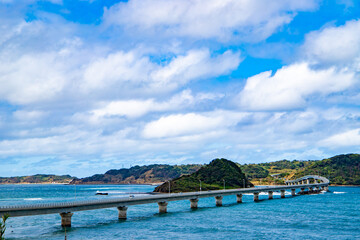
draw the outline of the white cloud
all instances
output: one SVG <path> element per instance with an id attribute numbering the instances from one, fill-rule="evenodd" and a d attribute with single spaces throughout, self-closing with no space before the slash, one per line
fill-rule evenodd
<path id="1" fill-rule="evenodd" d="M 360 145 L 360 128 L 356 128 L 358 129 L 354 129 L 343 132 L 329 137 L 321 141 L 320 140 L 320 145 L 332 148 L 342 147 L 351 146 L 355 146 L 359 147 Z"/>
<path id="2" fill-rule="evenodd" d="M 214 57 L 210 55 L 209 50 L 204 49 L 202 50 L 194 50 L 188 51 L 185 55 L 176 56 L 165 66 L 151 62 L 149 58 L 140 54 L 135 51 L 131 51 L 126 53 L 122 51 L 109 55 L 105 58 L 98 59 L 87 66 L 84 75 L 83 89 L 87 90 L 100 90 L 106 88 L 111 88 L 115 86 L 129 88 L 129 86 L 136 87 L 145 91 L 154 91 L 174 89 L 191 81 L 208 77 L 216 77 L 229 72 L 237 68 L 241 60 L 240 53 L 234 53 L 229 51 Z"/>
<path id="3" fill-rule="evenodd" d="M 62 90 L 66 81 L 66 69 L 62 62 L 57 59 L 56 53 L 50 53 L 48 54 L 24 55 L 12 62 L 4 60 L 0 66 L 0 98 L 17 104 L 24 104 L 47 100 L 51 98 Z"/>
<path id="4" fill-rule="evenodd" d="M 155 99 L 139 100 L 134 100 L 112 101 L 107 103 L 105 107 L 101 108 L 91 111 L 96 117 L 117 116 L 125 116 L 130 118 L 134 118 L 139 117 L 148 113 L 148 112 L 169 111 L 181 109 L 200 101 L 203 100 L 203 96 L 197 97 L 192 96 L 190 90 L 186 90 L 174 96 L 170 99 L 168 101 L 160 102 L 155 101 Z"/>
<path id="5" fill-rule="evenodd" d="M 24 121 L 26 122 L 39 120 L 46 116 L 46 113 L 41 111 L 35 111 L 37 110 L 30 111 L 22 110 L 18 110 L 13 113 L 14 118 L 19 121 Z"/>
<path id="6" fill-rule="evenodd" d="M 170 85 L 172 88 L 178 85 L 182 85 L 194 79 L 218 76 L 229 72 L 236 69 L 240 63 L 240 53 L 234 53 L 231 51 L 227 51 L 221 55 L 212 58 L 210 54 L 209 50 L 193 50 L 188 52 L 186 56 L 180 56 L 171 61 L 168 65 L 152 73 L 151 76 L 154 82 L 154 86 L 158 87 L 162 87 Z"/>
<path id="7" fill-rule="evenodd" d="M 149 58 L 144 56 L 140 56 L 135 52 L 128 52 L 126 53 L 121 51 L 116 53 L 110 54 L 107 57 L 98 59 L 88 65 L 84 73 L 84 88 L 92 90 L 96 89 L 100 90 L 110 86 L 112 86 L 116 83 L 126 83 L 141 84 L 141 82 L 146 82 L 150 71 L 156 67 L 150 62 Z"/>
<path id="8" fill-rule="evenodd" d="M 143 131 L 143 136 L 146 138 L 157 138 L 172 137 L 188 135 L 195 135 L 200 133 L 204 133 L 213 130 L 219 130 L 228 128 L 235 125 L 245 117 L 249 114 L 245 113 L 241 113 L 222 111 L 215 111 L 208 113 L 200 114 L 196 113 L 178 114 L 170 115 L 151 122 L 146 125 Z"/>
<path id="9" fill-rule="evenodd" d="M 360 20 L 354 20 L 346 22 L 346 24 L 338 27 L 327 27 L 321 30 L 312 32 L 306 36 L 306 40 L 303 48 L 307 57 L 311 61 L 315 61 L 315 63 L 336 64 L 340 64 L 342 65 L 352 63 L 356 61 L 360 64 Z"/>
<path id="10" fill-rule="evenodd" d="M 297 11 L 308 10 L 313 10 L 316 6 L 316 1 L 309 0 L 301 1 L 282 0 L 278 1 L 256 0 L 180 0 L 171 1 L 163 0 L 158 1 L 152 0 L 132 0 L 126 3 L 119 3 L 105 10 L 104 19 L 107 24 L 114 24 L 123 25 L 128 28 L 134 27 L 143 30 L 155 31 L 157 35 L 162 34 L 173 36 L 186 36 L 198 38 L 215 38 L 223 40 L 229 40 L 232 38 L 238 38 L 247 41 L 254 41 L 262 40 L 268 37 L 280 27 L 290 22 Z"/>
<path id="11" fill-rule="evenodd" d="M 325 95 L 342 91 L 353 85 L 357 81 L 353 73 L 345 70 L 336 70 L 335 68 L 321 69 L 317 70 L 311 69 L 307 63 L 300 63 L 284 67 L 277 71 L 273 76 L 271 71 L 261 73 L 252 77 L 248 78 L 245 87 L 240 93 L 237 99 L 242 107 L 246 109 L 257 110 L 273 110 L 290 109 L 304 107 L 309 96 L 315 94 Z"/>

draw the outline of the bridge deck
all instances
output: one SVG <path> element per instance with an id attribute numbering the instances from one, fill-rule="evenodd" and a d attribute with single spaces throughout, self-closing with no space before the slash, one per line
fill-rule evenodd
<path id="1" fill-rule="evenodd" d="M 137 196 L 133 198 L 127 197 L 85 201 L 78 201 L 57 203 L 41 204 L 28 205 L 10 206 L 6 206 L 0 207 L 0 216 L 7 214 L 11 217 L 27 216 L 36 215 L 70 212 L 90 210 L 123 206 L 127 206 L 171 201 L 186 200 L 198 198 L 214 197 L 240 194 L 266 192 L 287 190 L 303 188 L 328 186 L 329 185 L 328 181 L 326 182 L 310 184 L 295 185 L 287 186 L 289 185 L 274 186 L 260 187 L 224 190 L 193 192 L 182 193 L 162 194 L 143 196 Z"/>

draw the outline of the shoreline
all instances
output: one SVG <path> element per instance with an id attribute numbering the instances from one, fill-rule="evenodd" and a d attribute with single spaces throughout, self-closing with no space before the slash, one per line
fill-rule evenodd
<path id="1" fill-rule="evenodd" d="M 0 185 L 79 185 L 77 186 L 82 185 L 144 185 L 157 186 L 163 184 L 163 182 L 155 183 L 89 183 L 83 184 L 85 183 L 77 184 L 71 184 L 66 182 L 62 183 L 46 182 L 42 183 L 0 183 Z M 328 186 L 345 187 L 360 187 L 360 185 L 343 185 L 331 184 Z M 262 185 L 255 185 L 258 186 L 272 186 L 274 185 L 264 184 Z"/>
<path id="2" fill-rule="evenodd" d="M 61 183 L 49 183 L 45 182 L 43 183 L 0 183 L 0 185 L 78 185 L 76 186 L 83 185 L 144 185 L 157 186 L 163 184 L 161 183 L 124 183 L 90 183 L 82 184 L 84 183 L 79 184 Z"/>

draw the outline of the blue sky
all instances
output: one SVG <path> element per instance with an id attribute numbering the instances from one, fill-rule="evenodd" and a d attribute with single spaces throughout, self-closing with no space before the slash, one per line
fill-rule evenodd
<path id="1" fill-rule="evenodd" d="M 1 163 L 0 176 L 10 176 L 42 173 L 69 174 L 81 177 L 104 172 L 109 169 L 156 163 L 176 164 L 205 163 L 217 157 L 224 157 L 240 163 L 254 163 L 287 159 L 320 159 L 343 153 L 355 153 L 360 151 L 360 5 L 358 1 L 344 0 L 331 1 L 311 0 L 298 1 L 286 0 L 132 0 L 128 1 L 72 0 L 0 0 L 0 159 Z"/>

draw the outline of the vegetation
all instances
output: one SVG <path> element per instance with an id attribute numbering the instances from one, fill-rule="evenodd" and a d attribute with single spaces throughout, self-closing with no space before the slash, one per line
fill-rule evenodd
<path id="1" fill-rule="evenodd" d="M 63 176 L 54 175 L 36 174 L 38 175 L 27 176 L 7 177 L 0 177 L 0 184 L 13 184 L 18 183 L 16 184 L 27 183 L 68 183 L 72 181 L 74 177 L 72 177 L 69 175 L 61 175 Z"/>
<path id="2" fill-rule="evenodd" d="M 9 215 L 6 214 L 2 216 L 2 222 L 0 222 L 0 240 L 4 240 L 5 238 L 4 239 L 6 228 L 6 220 L 8 219 Z"/>
<path id="3" fill-rule="evenodd" d="M 190 174 L 200 169 L 201 165 L 192 164 L 186 165 L 168 165 L 152 164 L 154 165 L 140 166 L 135 166 L 128 169 L 123 168 L 118 170 L 113 169 L 108 171 L 104 174 L 97 174 L 90 177 L 79 179 L 75 179 L 69 184 L 143 184 L 158 183 L 177 178 L 185 174 Z"/>
<path id="4" fill-rule="evenodd" d="M 269 163 L 251 164 L 241 166 L 244 172 L 255 185 L 268 185 L 284 183 L 284 180 L 295 179 L 307 175 L 320 175 L 328 178 L 331 184 L 342 185 L 360 185 L 360 154 L 347 154 L 345 155 L 340 155 L 318 161 L 311 160 L 305 161 L 293 160 L 295 161 L 283 160 Z"/>
<path id="5" fill-rule="evenodd" d="M 269 171 L 263 167 L 257 164 L 247 164 L 243 165 L 240 165 L 242 170 L 246 175 L 248 178 L 253 179 L 261 178 L 265 178 L 269 176 Z"/>
<path id="6" fill-rule="evenodd" d="M 335 156 L 331 158 L 313 162 L 313 163 L 302 170 L 297 172 L 293 177 L 293 179 L 297 178 L 304 175 L 320 175 L 328 178 L 331 184 L 344 185 L 360 185 L 360 154 L 348 154 L 346 155 L 341 155 Z"/>
<path id="7" fill-rule="evenodd" d="M 303 170 L 307 166 L 311 165 L 314 161 L 308 160 L 310 161 L 303 161 L 295 160 L 291 161 L 287 160 L 282 160 L 274 162 L 255 164 L 246 164 L 241 166 L 244 172 L 255 185 L 275 185 L 284 184 L 284 180 L 290 178 L 295 175 L 296 171 Z"/>
<path id="8" fill-rule="evenodd" d="M 155 188 L 154 192 L 169 192 L 169 185 L 171 192 L 183 192 L 200 191 L 200 180 L 201 182 L 201 190 L 216 190 L 223 189 L 225 184 L 225 189 L 248 187 L 254 186 L 246 177 L 237 164 L 231 161 L 224 159 L 215 159 L 209 164 L 202 167 L 197 171 L 189 175 L 184 175 L 180 177 L 164 183 L 156 188 Z"/>
<path id="9" fill-rule="evenodd" d="M 80 179 L 74 178 L 69 175 L 60 176 L 39 174 L 31 176 L 13 177 L 0 177 L 0 184 L 27 183 L 55 183 L 86 184 L 157 184 L 184 176 L 181 181 L 185 188 L 199 189 L 199 180 L 202 180 L 202 185 L 203 189 L 217 189 L 221 186 L 223 186 L 222 177 L 217 178 L 214 176 L 206 175 L 203 169 L 198 174 L 204 174 L 196 177 L 197 178 L 185 176 L 196 172 L 202 167 L 210 166 L 212 164 L 206 165 L 195 164 L 181 165 L 176 165 L 154 164 L 145 166 L 135 166 L 128 169 L 109 170 L 104 174 L 98 174 L 88 177 Z M 283 184 L 285 180 L 294 179 L 306 175 L 314 174 L 324 176 L 329 178 L 332 184 L 343 185 L 360 185 L 360 154 L 347 154 L 335 156 L 331 158 L 322 160 L 309 160 L 305 161 L 295 160 L 291 161 L 287 160 L 282 160 L 274 162 L 254 164 L 236 164 L 252 183 L 256 185 L 274 185 Z M 229 179 L 225 178 L 226 187 L 231 187 L 232 182 Z M 225 172 L 218 174 L 224 176 L 230 174 L 220 167 L 218 168 Z M 232 166 L 228 164 L 229 171 L 235 170 Z M 211 179 L 212 182 L 206 182 L 202 179 Z"/>

